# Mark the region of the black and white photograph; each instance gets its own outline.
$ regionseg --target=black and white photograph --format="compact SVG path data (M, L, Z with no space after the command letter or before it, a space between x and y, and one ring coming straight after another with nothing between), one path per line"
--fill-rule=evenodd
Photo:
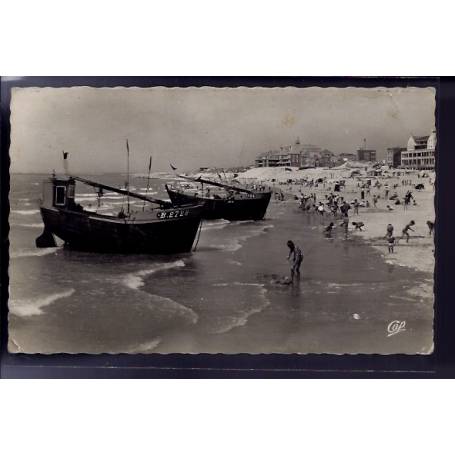
M217 454L409 454L444 454L453 443L450 413L455 401L452 381L455 377L453 196L455 160L455 97L453 15L448 2L295 2L230 1L110 2L44 0L1 3L0 106L0 440L0 451L9 455L102 453Z
M73 87L12 88L11 102L8 351L12 353L100 353L347 354L432 354L433 348L436 159L437 155L436 92L434 87L161 87Z

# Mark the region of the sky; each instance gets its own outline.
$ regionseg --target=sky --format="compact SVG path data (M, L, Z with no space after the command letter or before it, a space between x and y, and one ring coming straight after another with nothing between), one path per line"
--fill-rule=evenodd
M431 88L237 88L106 88L75 87L71 88L13 88L11 105L11 172L34 173L50 173L54 168L58 173L63 169L62 150L69 152L69 168L71 173L90 174L126 171L126 139L130 147L130 172L147 172L149 157L153 156L152 171L169 171L169 162L182 171L194 170L202 166L227 167L252 165L257 154L295 142L297 136L302 144L314 144L338 153L354 153L366 137L367 148L377 149L379 159L384 159L387 147L405 146L410 135L427 135L435 128L435 90Z

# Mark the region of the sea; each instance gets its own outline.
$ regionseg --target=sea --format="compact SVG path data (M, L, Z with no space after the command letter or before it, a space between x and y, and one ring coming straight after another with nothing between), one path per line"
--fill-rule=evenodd
M192 253L167 256L100 254L68 250L60 240L56 248L36 249L34 240L44 231L38 205L46 175L12 174L10 187L9 340L8 350L14 353L333 353L429 354L433 348L433 278L426 273L386 262L379 252L357 237L334 234L332 238L323 236L323 228L331 221L318 215L301 212L292 196L280 202L272 198L264 220L235 222L223 220L204 221ZM99 206L96 189L77 183L78 201L89 209L116 214L127 202L121 194L105 192ZM167 198L164 187L174 177L164 174L154 174L147 189L147 178L136 176L130 180L131 190L161 198ZM289 275L287 240L293 240L304 252L300 279L293 284L282 284ZM104 174L88 178L121 188L126 182L123 174ZM137 200L132 207L141 211L144 202Z

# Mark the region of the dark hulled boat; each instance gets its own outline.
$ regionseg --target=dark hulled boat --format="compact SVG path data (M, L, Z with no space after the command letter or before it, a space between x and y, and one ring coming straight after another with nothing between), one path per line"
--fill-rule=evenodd
M182 188L177 186L166 185L166 189L173 204L204 204L204 208L202 216L205 219L224 219L232 221L239 220L260 220L264 218L271 196L271 191L252 190L238 186L230 185L200 178L194 178L181 175L180 177L202 185L200 190ZM218 194L209 190L204 192L203 184L214 187L222 188L224 193Z
M66 246L74 249L94 252L166 254L190 252L201 221L203 204L175 204L77 177L66 177L58 178L54 176L43 184L43 200L40 208L44 224L44 233L36 239L37 247L55 246L54 235L64 241ZM99 189L100 194L104 189L149 202L154 205L143 211L131 212L121 212L116 216L99 214L85 209L75 201L75 184L76 180Z

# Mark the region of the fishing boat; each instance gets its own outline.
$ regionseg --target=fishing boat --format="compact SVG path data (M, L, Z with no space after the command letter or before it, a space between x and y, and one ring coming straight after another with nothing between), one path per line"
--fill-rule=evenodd
M251 190L243 187L201 178L200 176L196 178L183 175L179 175L180 178L188 180L201 186L197 188L187 187L175 184L171 185L167 184L166 189L171 200L175 204L204 204L204 208L202 216L205 219L225 219L230 221L239 220L260 220L264 218L271 196L271 191L265 189ZM214 188L218 188L223 191L215 191ZM204 191L204 184L206 187Z
M54 235L64 241L66 246L74 249L93 252L167 254L190 252L200 225L204 205L200 203L181 203L177 204L130 191L129 187L121 189L76 176L67 175L60 177L53 176L43 183L43 196L40 208L44 226L44 233L36 239L36 246L41 248L56 246ZM124 195L127 200L127 210L121 210L116 216L94 212L77 203L75 199L76 181L98 189L98 197L102 196L104 190ZM130 208L130 198L136 198L149 204L141 210L133 211Z

